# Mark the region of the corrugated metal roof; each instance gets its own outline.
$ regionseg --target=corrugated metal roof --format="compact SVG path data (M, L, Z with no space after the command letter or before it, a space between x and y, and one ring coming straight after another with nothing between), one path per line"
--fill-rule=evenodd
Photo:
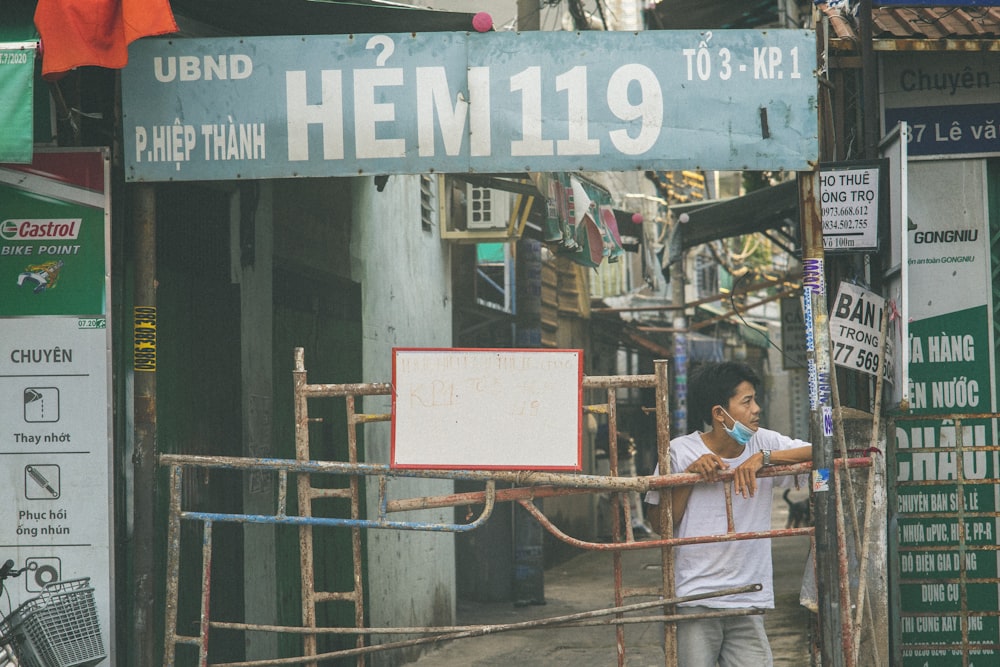
M830 6L825 3L823 3L818 6L819 11L826 16L832 33L831 37L837 39L851 41L857 41L857 33L854 19L848 12L844 11L840 5Z
M1000 39L1000 7L883 7L872 8L872 36L874 40L927 40L932 41L955 40L989 40ZM857 43L859 33L857 18L849 14L842 5L829 6L822 3L818 8L828 18L833 38Z
M874 39L887 38L916 38L933 40L948 39L993 39L1000 38L1000 7L877 7L872 10L873 34Z

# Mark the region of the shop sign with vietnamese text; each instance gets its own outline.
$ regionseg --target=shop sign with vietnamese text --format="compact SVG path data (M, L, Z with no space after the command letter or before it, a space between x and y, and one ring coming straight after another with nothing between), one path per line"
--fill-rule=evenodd
M820 166L820 182L821 214L823 230L823 243L825 252L852 251L872 252L878 249L880 221L887 210L883 201L887 190L887 160L874 161L833 163Z
M946 155L952 157L961 155L990 156L1000 155L1000 116L997 112L997 90L1000 85L1000 63L994 55L987 52L969 53L937 53L916 57L910 53L884 54L882 75L884 128L892 128L901 120L909 124L908 156L917 159Z
M126 177L130 181L219 180L374 174L673 169L811 169L818 156L814 32L806 30L720 30L716 31L432 33L139 40L131 45L129 63L122 74Z

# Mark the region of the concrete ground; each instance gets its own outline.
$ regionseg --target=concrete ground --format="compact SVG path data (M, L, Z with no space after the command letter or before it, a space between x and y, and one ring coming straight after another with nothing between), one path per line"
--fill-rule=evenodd
M422 657L408 664L424 667L550 667L554 665L571 665L575 667L607 667L618 664L614 627L552 628L502 632L449 642L427 649ZM532 619L557 617L613 606L613 575L612 554L605 552L582 552L573 558L545 572L545 605L515 607L509 603L459 603L457 622L463 625L494 625L518 623ZM800 536L772 540L776 608L764 617L777 667L805 667L810 665L810 613L799 605L799 590L808 553L809 537ZM662 626L658 623L625 625L625 664L634 667L664 667ZM649 549L623 553L623 583L626 588L658 586L661 580L659 549ZM785 528L788 507L777 490L774 495L773 528ZM654 598L632 598L627 603L640 602ZM805 490L792 491L796 496L806 496Z

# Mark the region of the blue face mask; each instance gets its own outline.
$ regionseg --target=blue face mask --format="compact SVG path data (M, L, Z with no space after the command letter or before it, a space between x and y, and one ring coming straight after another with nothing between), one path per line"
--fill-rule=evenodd
M745 446L750 440L754 434L752 430L741 422L735 420L723 407L723 412L731 419L735 422L732 429L723 425L724 431L734 440L740 445Z

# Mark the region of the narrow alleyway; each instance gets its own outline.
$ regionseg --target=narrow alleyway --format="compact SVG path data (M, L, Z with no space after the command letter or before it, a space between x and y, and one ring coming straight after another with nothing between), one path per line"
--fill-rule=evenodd
M614 628L585 627L508 632L457 641L430 649L418 660L409 664L421 667L550 667L561 664L576 667L610 667L617 664ZM458 622L465 625L518 623L526 620L571 614L613 606L613 574L611 553L585 552L545 572L545 605L516 608L508 603L459 603ZM799 605L799 591L808 551L809 537L800 536L773 540L776 607L765 619L777 667L803 667L809 665L809 613ZM632 667L663 667L662 632L660 624L627 625L625 631L627 664ZM625 552L623 559L623 577L625 587L655 586L660 581L660 554L657 549ZM777 489L774 496L773 528L784 528L788 509ZM805 491L795 491L798 496L805 496Z

